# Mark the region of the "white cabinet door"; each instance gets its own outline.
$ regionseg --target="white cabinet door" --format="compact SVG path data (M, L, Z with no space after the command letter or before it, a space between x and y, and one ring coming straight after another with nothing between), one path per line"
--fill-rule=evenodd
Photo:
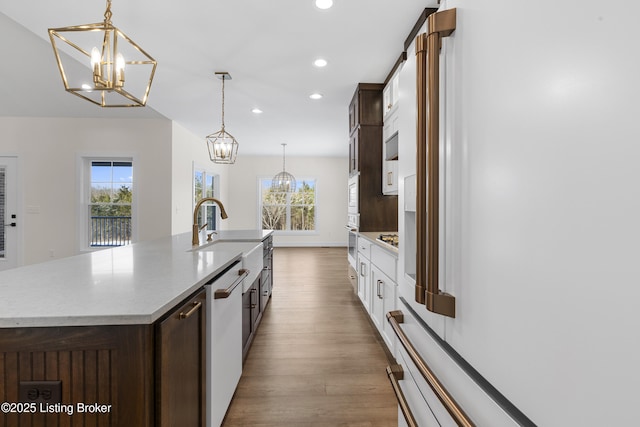
M390 161L383 161L382 187L384 195L398 195L398 160L392 160Z
M395 310L396 304L396 292L397 286L395 282L386 275L376 266L372 264L371 267L371 310L370 314L375 325L390 351L394 353L394 334L389 324L386 320L386 314L390 311Z

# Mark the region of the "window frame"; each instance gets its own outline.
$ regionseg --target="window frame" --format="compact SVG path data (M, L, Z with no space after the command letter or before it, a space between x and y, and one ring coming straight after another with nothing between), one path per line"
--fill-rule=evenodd
M136 155L132 153L83 153L78 155L78 180L80 193L78 210L78 244L79 252L93 252L105 249L117 248L122 246L90 246L89 207L91 203L91 170L92 162L98 161L121 162L131 162L132 166L132 179L131 190L133 194L131 206L131 237L130 244L138 242L138 216L137 201L139 197L137 196L138 190L136 180L136 175L138 160Z
M211 177L213 181L212 197L220 199L220 175L211 169L203 165L195 163L194 161L192 171L192 189L191 193L192 205L192 213L195 209L195 206L197 202L196 195L196 173L203 173L203 184L206 180L206 177ZM221 219L219 207L214 203L206 202L202 204L200 210L210 207L214 207L215 221L213 228L209 222L205 231L209 232L219 230L219 226ZM208 197L205 191L202 197Z
M315 186L314 197L314 224L315 226L313 230L290 230L291 224L291 210L290 195L287 193L286 216L286 226L290 228L283 230L273 230L274 235L288 235L292 236L311 235L320 235L319 228L318 202L319 198L318 193L318 183L319 179L316 177L306 176L295 179L300 184L304 181L313 181ZM258 200L257 219L257 229L263 230L262 217L263 204L262 189L262 185L263 181L267 181L271 182L273 177L265 176L259 176L257 179L257 196Z

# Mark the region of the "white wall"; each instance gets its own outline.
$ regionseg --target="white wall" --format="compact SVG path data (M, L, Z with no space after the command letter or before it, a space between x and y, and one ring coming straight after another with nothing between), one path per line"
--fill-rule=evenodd
M317 234L294 236L276 234L274 240L275 246L347 246L347 236L345 228L347 216L347 197L348 161L347 157L286 157L286 170L297 177L317 178ZM282 157L244 156L239 152L236 164L229 168L229 189L227 209L229 229L251 229L260 228L258 217L258 177L272 177L282 170Z
M240 151L235 165L216 165L210 162L204 139L191 133L179 125L167 119L91 119L0 117L0 156L17 156L20 181L18 215L20 248L19 263L23 265L74 255L79 252L79 160L86 155L120 155L133 156L135 161L135 188L137 200L137 241L147 240L163 236L191 231L192 215L192 177L194 163L220 175L220 197L229 215L229 219L221 222L221 229L254 229L258 227L258 177L271 177L282 169L281 156L265 157L246 156ZM281 235L275 237L275 244L282 246L345 246L347 158L287 158L287 171L301 177L317 178L317 233L303 236Z
M134 155L134 183L137 200L137 240L146 240L171 234L171 121L164 119L81 119L0 117L0 155L14 155L18 157L18 171L21 178L19 207L18 211L22 246L20 249L22 264L29 264L77 254L79 249L78 226L79 187L78 180L78 163L81 155Z
M172 177L172 215L171 234L177 234L190 231L193 220L193 172L194 166L205 169L218 175L220 180L220 193L218 197L227 209L228 189L228 177L229 169L235 165L219 165L211 162L209 156L204 136L195 135L173 121L172 132L172 163L171 167ZM229 228L226 220L220 222L220 229Z

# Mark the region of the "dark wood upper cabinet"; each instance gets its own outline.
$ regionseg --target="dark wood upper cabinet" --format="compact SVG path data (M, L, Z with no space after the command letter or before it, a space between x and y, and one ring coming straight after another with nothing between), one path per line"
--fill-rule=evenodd
M349 143L349 176L359 175L358 184L359 231L397 231L397 196L382 195L382 191L383 121L383 84L359 83L349 107L350 138Z
M351 135L359 125L371 125L382 126L383 123L382 92L384 85L375 83L359 83L349 107L349 132Z

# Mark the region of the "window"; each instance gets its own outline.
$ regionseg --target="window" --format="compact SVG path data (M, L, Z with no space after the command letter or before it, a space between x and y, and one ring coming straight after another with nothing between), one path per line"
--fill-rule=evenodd
M202 197L217 197L218 177L212 173L203 169L194 169L194 194L193 207ZM218 207L213 203L207 202L203 204L201 209L198 213L198 224L202 225L207 224L206 230L213 231L217 229Z
M260 206L262 229L300 232L316 230L316 179L310 179L298 180L298 187L296 192L290 193L275 192L271 190L271 178L261 178L259 183L260 187Z
M128 245L132 240L132 206L134 194L133 189L133 164L131 159L88 159L89 167L89 183L90 193L87 206L88 218L88 247L107 247Z

